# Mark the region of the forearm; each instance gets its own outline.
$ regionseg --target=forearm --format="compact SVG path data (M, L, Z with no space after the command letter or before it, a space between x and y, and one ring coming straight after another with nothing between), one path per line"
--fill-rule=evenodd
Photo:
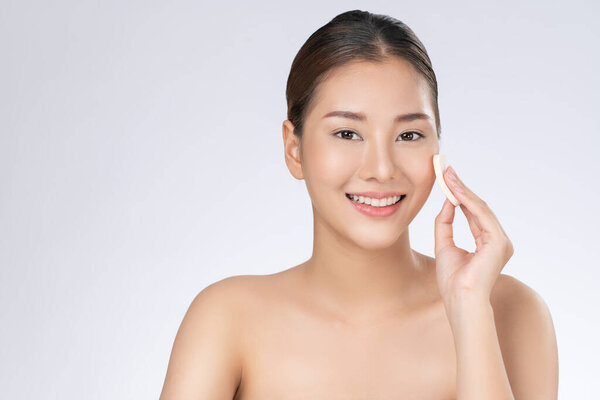
M446 310L454 337L457 361L457 400L514 400L510 385L503 361L494 320L493 310L489 300L471 299L467 295L453 300L451 304L446 304Z

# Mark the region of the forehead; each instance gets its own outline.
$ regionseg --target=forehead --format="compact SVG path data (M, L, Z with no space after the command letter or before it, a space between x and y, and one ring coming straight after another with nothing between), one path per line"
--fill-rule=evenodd
M339 109L365 112L368 116L387 118L400 112L422 112L433 116L433 112L429 90L426 80L414 68L410 63L397 56L380 63L361 61L352 62L336 68L320 83L315 94L315 102L311 114L316 114L317 118L330 111Z

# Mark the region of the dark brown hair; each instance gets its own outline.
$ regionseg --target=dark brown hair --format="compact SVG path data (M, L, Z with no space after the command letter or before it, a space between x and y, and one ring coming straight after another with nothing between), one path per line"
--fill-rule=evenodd
M429 87L434 110L438 139L441 134L441 129L439 113L437 80L429 57L424 46L411 29L404 23L392 17L359 10L351 10L338 15L311 35L299 50L293 61L287 82L286 93L287 107L287 118L294 126L294 134L302 138L304 120L314 102L316 88L334 69L352 61L382 62L392 56L400 57L409 62L425 79Z

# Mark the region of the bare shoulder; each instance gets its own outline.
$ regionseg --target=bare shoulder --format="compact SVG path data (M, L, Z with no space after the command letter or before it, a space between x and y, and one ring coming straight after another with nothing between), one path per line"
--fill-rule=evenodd
M239 307L245 307L249 303L260 300L279 286L283 280L282 272L265 275L237 275L228 277L213 283L202 290L198 296L213 297L225 303L233 311L239 311Z
M513 392L516 398L533 398L556 399L558 391L558 351L555 330L551 314L548 306L540 294L524 283L509 275L501 274L498 279L490 298L493 310L497 333L502 355Z
M209 308L213 317L229 324L229 328L238 332L251 322L251 312L261 307L259 302L264 302L264 299L272 286L270 283L272 275L236 275L224 278L209 285L199 292L192 302L189 312L207 313Z
M532 288L519 280L509 275L501 274L498 279L490 297L490 301L494 312L496 323L500 323L499 329L515 328L514 324L524 324L528 319L530 324L522 325L534 328L543 328L540 326L532 326L533 323L546 324L545 328L549 328L548 324L552 325L552 319L549 308L541 295ZM526 333L522 329L515 332Z
M241 310L242 300L249 300L248 294L257 291L249 290L260 281L252 276L239 275L226 278L208 285L196 295L190 304L176 335L160 400L201 398L222 399L232 399L241 380L242 368L242 358L239 335L244 322Z
M226 314L233 314L238 325L250 323L255 311L259 308L273 306L273 302L287 295L297 287L298 278L293 268L275 273L262 275L236 275L222 279L207 286L197 295L192 304L208 302L213 303L215 308Z
M524 306L532 307L536 307L538 311L543 311L544 308L549 311L545 302L541 295L532 288L526 284L514 277L506 274L500 274L493 289L490 299L495 314L507 317L517 311L522 310Z
M246 298L248 291L253 292L260 286L264 284L265 278L269 275L237 275L224 278L207 286L199 293L194 301L198 300L203 297L209 297L223 301L231 307L235 305L236 302Z

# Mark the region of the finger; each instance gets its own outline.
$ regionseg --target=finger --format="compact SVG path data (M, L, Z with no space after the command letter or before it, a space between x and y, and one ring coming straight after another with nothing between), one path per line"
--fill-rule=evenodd
M446 198L442 208L440 212L435 219L435 227L434 231L435 241L435 255L437 256L441 250L449 246L454 247L455 245L453 238L453 229L452 224L454 220L455 210L455 206Z
M475 240L476 246L478 250L482 245L491 241L492 237L489 233L481 229L475 217L465 206L461 204L460 206L468 222L471 231Z
M460 203L464 205L474 218L479 228L484 231L494 234L501 233L502 229L499 222L494 214L485 202L474 193L458 178L452 180L452 172L456 173L450 165L444 173L444 179L451 190Z
M481 227L476 219L476 217L468 210L464 204L460 204L460 207L468 222L471 231L474 237L476 237L480 236L482 231Z

